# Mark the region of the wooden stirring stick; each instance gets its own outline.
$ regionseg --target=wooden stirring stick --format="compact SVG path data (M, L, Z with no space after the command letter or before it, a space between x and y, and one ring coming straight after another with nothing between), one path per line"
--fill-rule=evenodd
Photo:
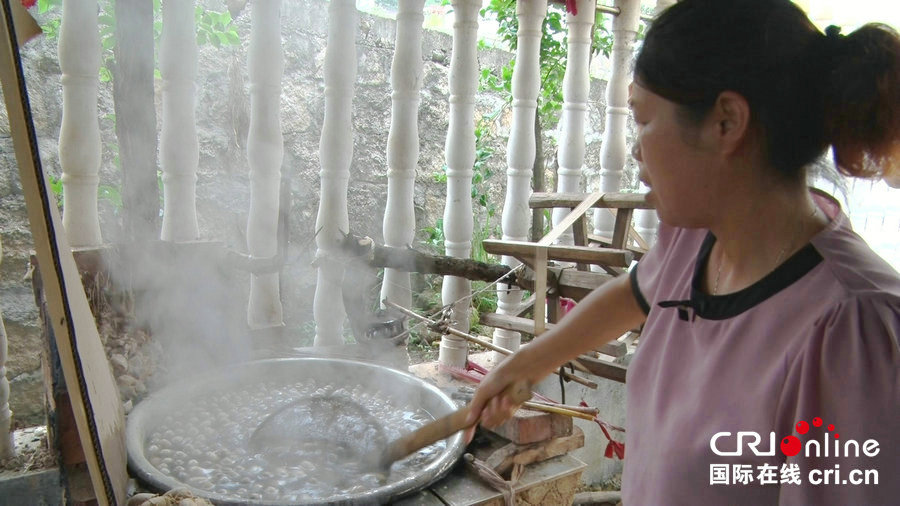
M427 424L412 432L390 443L382 455L379 462L379 469L388 469L396 461L425 447L450 436L461 430L469 428L472 424L467 424L466 420L470 412L471 402L461 409ZM524 381L511 384L502 394L511 398L515 404L521 404L530 399L532 395L530 385Z

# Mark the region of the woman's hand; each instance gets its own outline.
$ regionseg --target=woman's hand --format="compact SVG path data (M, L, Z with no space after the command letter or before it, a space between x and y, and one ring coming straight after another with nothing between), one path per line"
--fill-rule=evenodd
M474 429L479 422L486 428L493 428L510 419L521 404L530 398L530 389L531 381L524 373L519 372L518 363L522 361L520 354L515 354L504 361L493 369L481 382L469 406L469 415L466 423L472 426L466 434L466 442L470 441L474 433ZM522 395L521 389L526 388L526 393Z

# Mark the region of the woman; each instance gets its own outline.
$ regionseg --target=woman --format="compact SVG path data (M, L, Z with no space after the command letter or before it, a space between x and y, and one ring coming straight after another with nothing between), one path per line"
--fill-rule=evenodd
M638 351L629 368L626 449L623 489L624 504L885 504L900 499L900 347L900 277L856 235L835 200L806 188L806 169L831 147L838 169L850 176L879 176L895 181L900 173L900 38L885 26L868 25L844 37L835 27L819 33L801 10L787 0L684 0L664 12L652 25L636 62L630 100L638 133L633 152L661 221L658 242L631 273L607 283L587 297L559 325L499 365L478 388L470 419L492 427L509 417L515 408L501 393L508 384L523 379L536 383L566 360L644 324Z

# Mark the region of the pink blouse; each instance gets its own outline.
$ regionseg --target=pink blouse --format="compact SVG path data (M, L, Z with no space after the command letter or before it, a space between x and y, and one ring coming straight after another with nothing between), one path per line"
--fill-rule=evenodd
M629 368L627 388L627 424L623 498L626 506L692 504L900 504L900 276L855 233L834 199L814 192L816 201L832 222L808 244L759 282L739 292L716 296L701 292L700 277L715 239L709 231L660 227L658 242L631 273L635 296L648 315L636 354Z

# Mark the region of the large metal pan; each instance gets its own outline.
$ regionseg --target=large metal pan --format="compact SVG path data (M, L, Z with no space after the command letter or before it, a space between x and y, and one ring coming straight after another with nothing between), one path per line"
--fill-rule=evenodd
M370 363L328 358L290 358L257 361L201 377L187 385L172 385L152 395L137 405L128 417L126 430L129 468L136 478L155 490L164 491L176 488L185 488L218 504L231 505L243 504L280 506L291 504L375 504L388 502L426 487L448 473L464 450L462 434L457 434L409 458L406 466L401 460L386 480L359 490L359 486L326 496L298 498L289 494L274 499L272 495L223 493L215 487L198 486L195 481L184 482L172 476L177 474L160 463L154 441L159 441L160 427L168 427L166 437L198 453L214 454L215 450L203 448L203 443L215 438L217 445L231 437L239 447L250 436L259 420L293 400L286 392L288 385L329 384L346 392L358 392L360 396L376 396L384 406L398 406L398 413L408 425L410 417L404 412L405 406L420 408L416 417L440 418L458 408L454 401L434 386L410 374ZM220 404L213 420L200 420L196 416L188 423L173 425L172 415L205 404ZM241 396L254 399L252 408L226 405ZM229 472L233 457L226 456L213 473ZM277 392L283 388L287 388L270 399L252 392ZM244 416L247 423L218 419L230 417L232 412L235 417ZM410 427L385 426L385 430L401 433ZM228 433L211 437L203 432L218 430ZM269 471L256 469L261 477ZM259 487L257 483L248 483L248 488ZM258 411L248 417L248 410Z

